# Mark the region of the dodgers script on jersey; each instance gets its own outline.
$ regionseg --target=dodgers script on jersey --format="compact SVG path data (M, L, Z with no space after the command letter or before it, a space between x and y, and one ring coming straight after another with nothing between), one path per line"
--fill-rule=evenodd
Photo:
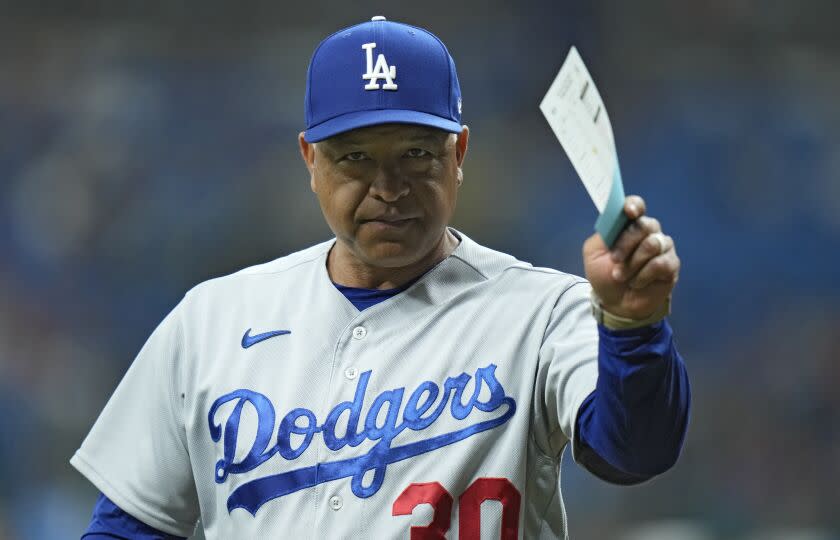
M589 284L581 278L528 264L482 246L455 230L461 241L454 252L400 294L360 312L332 285L325 265L333 241L196 286L163 321L144 346L71 463L119 507L159 530L189 537L200 517L207 539L256 538L370 539L441 538L566 538L558 463L572 436L579 405L596 388L598 329L590 313Z

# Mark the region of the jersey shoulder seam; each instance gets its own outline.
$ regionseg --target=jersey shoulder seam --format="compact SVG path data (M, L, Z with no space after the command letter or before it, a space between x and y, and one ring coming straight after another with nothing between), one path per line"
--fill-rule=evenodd
M318 259L324 254L325 249L315 249L318 248L327 248L326 243L322 243L302 251L312 251L311 255L298 261L283 263L278 262L285 258L292 258L297 256L304 257L303 252L293 253L266 263L256 265L244 268L226 276L220 276L225 277L241 275L243 276L254 275L265 275L281 273L311 262ZM277 262L280 268L268 270L256 270L259 267L273 264Z
M308 264L320 258L328 248L328 241L301 251L284 256L274 260L244 268L228 274L207 279L193 286L187 293L188 296L197 289L201 289L213 283L224 280L224 281L254 276L266 276L278 274L286 272L303 265ZM278 268L258 270L259 267L265 266L277 264ZM304 257L304 258L299 260L286 262L282 262L282 259ZM311 251L313 252L304 256L305 251Z
M543 274L564 276L572 278L576 281L569 286L570 287L578 283L585 283L588 281L583 278L574 274L551 268L543 267L536 267L518 260L519 264L515 264L508 267L504 270L518 270L528 272L533 272ZM569 289L567 287L563 292Z
M525 261L520 260L513 256L508 254L503 254L511 259L511 263L498 271L495 275L500 275L505 272L511 270L518 270L528 272L532 272L544 274L568 276L574 278L579 281L587 281L582 278L573 274L552 268L542 267L536 267ZM453 253L452 256L463 262L486 280L491 279L496 276L491 276L486 272L482 271L478 266L470 261L460 253Z
M218 279L227 277L263 275L269 275L282 273L313 261L319 258L323 253L318 253L313 256L281 267L276 269L268 270L255 270L254 267L249 267L224 276L220 276ZM275 261L263 264L270 264ZM255 265L259 267L263 265Z

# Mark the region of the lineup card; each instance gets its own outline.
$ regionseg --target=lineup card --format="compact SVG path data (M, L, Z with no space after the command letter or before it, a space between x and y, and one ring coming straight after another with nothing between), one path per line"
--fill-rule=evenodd
M600 214L594 227L610 248L628 220L623 210L624 192L611 123L600 95L576 48L572 46L557 76L540 104L540 108L569 158Z

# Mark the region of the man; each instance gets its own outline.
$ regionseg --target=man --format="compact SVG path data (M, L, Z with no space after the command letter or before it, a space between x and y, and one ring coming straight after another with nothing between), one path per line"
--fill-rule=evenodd
M559 479L561 453L570 442L576 460L598 476L615 483L637 483L665 471L676 461L687 428L689 383L666 319L680 264L672 243L638 197L629 197L624 208L631 222L610 251L596 235L584 242L583 255L588 280L528 264L482 246L448 224L454 212L470 131L460 122L461 96L454 63L441 41L425 30L376 18L330 35L316 50L309 67L305 105L307 128L298 139L312 187L335 238L300 252L205 283L192 290L153 333L71 462L102 491L86 538L173 538L189 536L199 518L207 538L563 538L567 536Z

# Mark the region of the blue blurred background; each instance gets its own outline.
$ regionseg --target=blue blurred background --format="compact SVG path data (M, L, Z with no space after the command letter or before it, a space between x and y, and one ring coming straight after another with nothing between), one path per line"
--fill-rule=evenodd
M666 0L563 2L463 1L303 3L258 1L1 2L0 32L0 540L74 538L86 527L96 491L67 463L151 330L195 283L308 246L329 237L297 151L307 62L318 41L335 30L379 15L427 27L446 42L458 66L471 142L455 226L487 245L540 265L581 273L580 248L597 215L537 106L573 43L587 62L610 112L627 191L641 194L676 242L684 264L671 318L695 385L693 417L683 457L672 472L636 488L607 486L567 461L562 479L573 539L819 540L840 538L840 279L840 36L836 24L840 6L832 1Z

